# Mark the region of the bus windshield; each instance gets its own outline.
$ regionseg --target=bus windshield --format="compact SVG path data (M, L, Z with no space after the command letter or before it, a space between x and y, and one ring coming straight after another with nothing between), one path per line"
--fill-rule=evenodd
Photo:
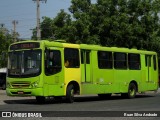
M26 50L22 51L14 51L9 53L8 68L8 76L11 77L31 77L39 75L41 70L41 50Z

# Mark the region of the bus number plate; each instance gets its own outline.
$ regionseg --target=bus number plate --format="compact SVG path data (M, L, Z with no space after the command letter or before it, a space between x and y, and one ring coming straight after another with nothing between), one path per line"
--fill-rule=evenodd
M17 91L19 92L17 93L21 95L25 93L22 91Z

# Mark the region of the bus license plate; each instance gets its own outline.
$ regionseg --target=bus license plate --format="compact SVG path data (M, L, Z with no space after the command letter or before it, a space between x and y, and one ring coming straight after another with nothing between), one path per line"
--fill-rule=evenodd
M19 92L17 93L21 95L25 93L22 91L17 91Z

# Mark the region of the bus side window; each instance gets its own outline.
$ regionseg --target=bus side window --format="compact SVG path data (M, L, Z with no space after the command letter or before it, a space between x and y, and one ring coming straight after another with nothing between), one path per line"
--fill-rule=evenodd
M47 57L49 58L46 58L46 62L45 65L46 63L45 68L46 66L45 71L46 75L52 75L57 73L61 71L62 66L61 65L61 54L59 50L50 50L49 55Z
M69 67L69 61L67 60L65 60L65 64L64 62L65 67Z
M140 55L139 54L129 53L128 56L128 61L129 69L134 70L140 70L141 68Z
M149 66L147 67L151 67L151 60L152 56L150 55L145 55L145 57L146 67Z
M65 48L64 51L64 63L65 61L64 65L65 67L70 68L79 68L80 64L79 55L79 50L74 48Z
M115 52L114 55L114 68L117 69L127 69L127 54L125 53Z
M155 71L156 69L157 71L157 64L156 55L154 55L153 57L153 61L154 67L153 65Z
M112 52L104 51L99 51L97 52L98 56L98 65L99 69L112 69L113 65L112 61L113 63L112 56Z

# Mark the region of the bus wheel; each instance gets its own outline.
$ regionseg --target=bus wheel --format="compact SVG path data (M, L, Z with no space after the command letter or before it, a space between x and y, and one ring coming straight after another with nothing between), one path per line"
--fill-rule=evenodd
M135 98L136 94L136 89L137 91L136 86L134 83L130 83L128 91L128 98Z
M110 98L112 94L110 93L106 94L98 94L99 98L102 99L106 99Z
M130 99L135 98L136 94L136 89L137 91L136 85L133 83L131 83L129 84L128 93L122 93L121 96L125 98L129 98Z
M45 103L45 97L41 96L36 96L36 98L37 102L41 104Z
M69 85L67 88L66 97L66 102L69 103L73 103L74 101L74 89L73 85Z
M6 85L5 82L2 86L2 90L5 90L6 89Z

